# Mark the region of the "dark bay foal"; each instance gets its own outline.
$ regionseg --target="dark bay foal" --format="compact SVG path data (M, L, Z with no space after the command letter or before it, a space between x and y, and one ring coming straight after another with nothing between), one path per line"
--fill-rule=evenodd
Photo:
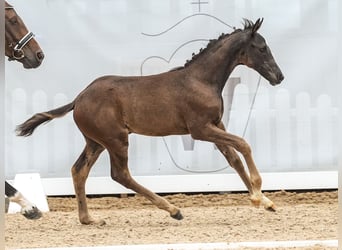
M222 91L230 74L237 65L243 64L256 70L273 85L279 84L284 78L281 71L276 63L264 38L257 32L263 22L260 18L254 23L245 19L244 29L239 29L210 42L207 47L194 57L182 67L172 71L154 75L138 77L104 76L97 79L78 95L73 102L59 108L45 112L36 114L18 127L17 132L19 136L26 136L31 135L36 127L55 118L60 117L73 110L73 116L76 124L84 136L86 143L85 148L72 168L72 176L77 200L80 222L84 224L103 223L103 221L96 221L89 215L86 200L85 183L91 168L101 153L106 149L110 155L111 177L122 185L143 195L158 207L169 212L174 219L183 219L180 209L171 204L166 200L137 183L131 176L127 165L128 159L128 134L133 133L152 136L161 136L190 134L194 139L208 141L214 143L222 153L230 164L238 173L248 189L253 204L257 206L261 205L270 210L275 210L274 203L261 193L262 180L253 160L250 146L244 139L227 132L221 120L223 113ZM248 168L248 175L237 153L241 153L244 158Z

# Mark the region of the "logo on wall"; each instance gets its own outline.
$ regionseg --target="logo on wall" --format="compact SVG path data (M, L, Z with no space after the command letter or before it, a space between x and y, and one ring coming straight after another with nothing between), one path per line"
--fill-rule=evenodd
M205 173L218 172L227 168L227 162L220 152L216 148L214 144L208 142L193 140L190 135L183 135L179 136L173 136L163 137L162 139L170 158L175 167L187 172L198 173ZM194 38L181 43L172 51L169 56L152 55L147 57L141 62L140 69L140 74L145 75L153 65L158 65L159 72L168 71L177 67L178 58L184 58L184 54L189 51L194 51L198 48L209 42L209 38ZM163 38L168 39L168 32L186 32L183 25L188 24L196 25L200 21L206 20L206 21L227 27L234 30L235 28L214 15L202 13L202 5L208 5L209 1L202 1L198 0L190 3L198 8L198 13L187 16L170 26L159 32L155 33L142 32L141 34L152 39L157 39L162 40ZM240 78L229 78L223 93L225 114L222 119L226 127L228 127L229 117L229 112L231 108L234 90L235 86L240 82Z

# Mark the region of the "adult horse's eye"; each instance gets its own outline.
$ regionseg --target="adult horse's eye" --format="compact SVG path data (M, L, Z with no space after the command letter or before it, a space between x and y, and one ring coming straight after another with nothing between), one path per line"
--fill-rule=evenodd
M17 18L15 17L11 18L9 21L12 25L16 25L18 22Z

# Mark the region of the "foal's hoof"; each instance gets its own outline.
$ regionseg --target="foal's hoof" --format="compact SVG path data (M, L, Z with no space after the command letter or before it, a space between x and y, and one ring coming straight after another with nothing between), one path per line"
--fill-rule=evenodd
M276 207L273 203L271 206L267 207L265 207L266 210L272 212L276 212Z
M264 207L267 211L275 212L276 211L276 207L272 201L265 196L263 196L262 199L262 203Z
M42 213L41 212L38 208L34 206L34 207L31 208L33 209L27 210L22 211L22 213L25 218L33 220L38 219L42 217Z
M182 220L183 218L183 217L180 211L179 211L175 214L170 216L173 218L177 220Z

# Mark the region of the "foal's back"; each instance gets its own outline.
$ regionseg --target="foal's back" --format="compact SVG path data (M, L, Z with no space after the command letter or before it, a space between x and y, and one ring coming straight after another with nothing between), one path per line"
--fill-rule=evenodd
M207 98L214 92L189 77L184 70L179 70L155 75L138 77L112 76L105 76L97 79L88 86L75 100L74 117L76 122L80 128L92 126L93 130L103 126L99 129L104 129L110 126L117 129L125 129L130 133L136 133L146 135L162 136L173 134L184 134L188 133L188 119L193 116L195 117L199 111L203 112L205 108L211 105L218 105L221 101L214 101L213 98Z

